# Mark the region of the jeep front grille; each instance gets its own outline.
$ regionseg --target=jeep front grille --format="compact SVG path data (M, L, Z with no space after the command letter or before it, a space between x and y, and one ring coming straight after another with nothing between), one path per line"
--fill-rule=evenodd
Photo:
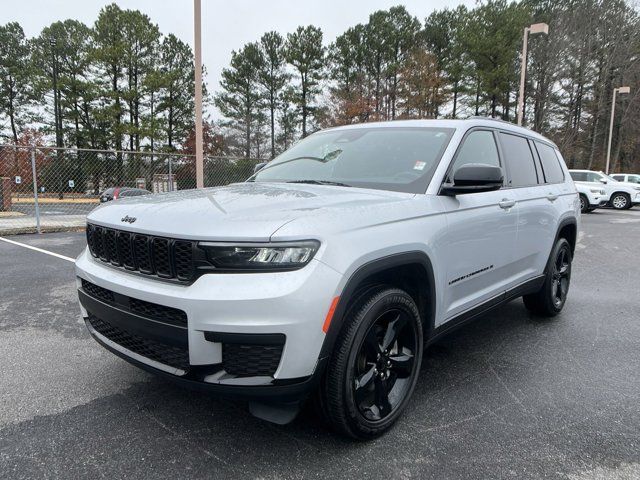
M86 230L87 242L92 256L101 261L127 270L168 279L172 279L187 283L194 279L194 254L195 242L140 234L88 224Z

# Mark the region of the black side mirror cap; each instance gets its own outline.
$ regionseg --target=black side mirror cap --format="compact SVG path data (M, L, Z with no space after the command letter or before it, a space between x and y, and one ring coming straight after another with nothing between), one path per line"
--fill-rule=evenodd
M454 196L460 194L475 193L493 191L500 189L503 185L503 176L502 169L496 166L484 164L466 164L457 169L454 173L453 178L453 183L444 184L441 189L441 194Z

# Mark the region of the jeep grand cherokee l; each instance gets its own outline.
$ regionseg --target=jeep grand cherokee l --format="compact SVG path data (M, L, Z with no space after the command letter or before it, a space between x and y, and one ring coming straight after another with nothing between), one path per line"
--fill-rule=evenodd
M229 186L152 195L109 202L89 213L87 229L88 249L78 257L76 268L81 310L91 335L104 347L143 369L226 396L247 398L253 415L281 424L292 420L305 399L313 395L330 425L342 434L361 439L375 437L389 428L403 412L418 380L423 349L448 331L516 297L523 297L526 308L545 317L560 313L568 294L580 207L577 192L556 145L542 136L510 124L485 119L406 121L353 125L320 131L303 140L256 172L248 181Z

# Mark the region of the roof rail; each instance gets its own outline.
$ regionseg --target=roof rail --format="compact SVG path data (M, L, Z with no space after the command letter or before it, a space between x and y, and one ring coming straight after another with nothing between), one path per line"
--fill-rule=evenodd
M472 116L467 118L467 120L487 120L504 123L511 125L515 125L514 123L501 119L492 117L480 116Z

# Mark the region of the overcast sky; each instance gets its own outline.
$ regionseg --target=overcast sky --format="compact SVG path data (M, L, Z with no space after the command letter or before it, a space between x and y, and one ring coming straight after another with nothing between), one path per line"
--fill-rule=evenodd
M470 6L474 4L474 0L323 0L319 1L311 0L202 0L203 62L207 70L206 82L210 92L217 90L222 69L228 65L232 50L241 48L245 43L257 40L266 31L275 30L283 34L293 31L299 25L313 24L323 29L325 46L350 26L366 22L371 12L402 4L422 22L431 11L464 3ZM0 25L12 21L19 21L28 37L37 36L44 27L55 21L71 18L92 26L101 8L111 2L98 0L12 0L0 10ZM193 0L116 0L117 4L124 9L137 9L147 14L163 34L173 33L193 47Z

